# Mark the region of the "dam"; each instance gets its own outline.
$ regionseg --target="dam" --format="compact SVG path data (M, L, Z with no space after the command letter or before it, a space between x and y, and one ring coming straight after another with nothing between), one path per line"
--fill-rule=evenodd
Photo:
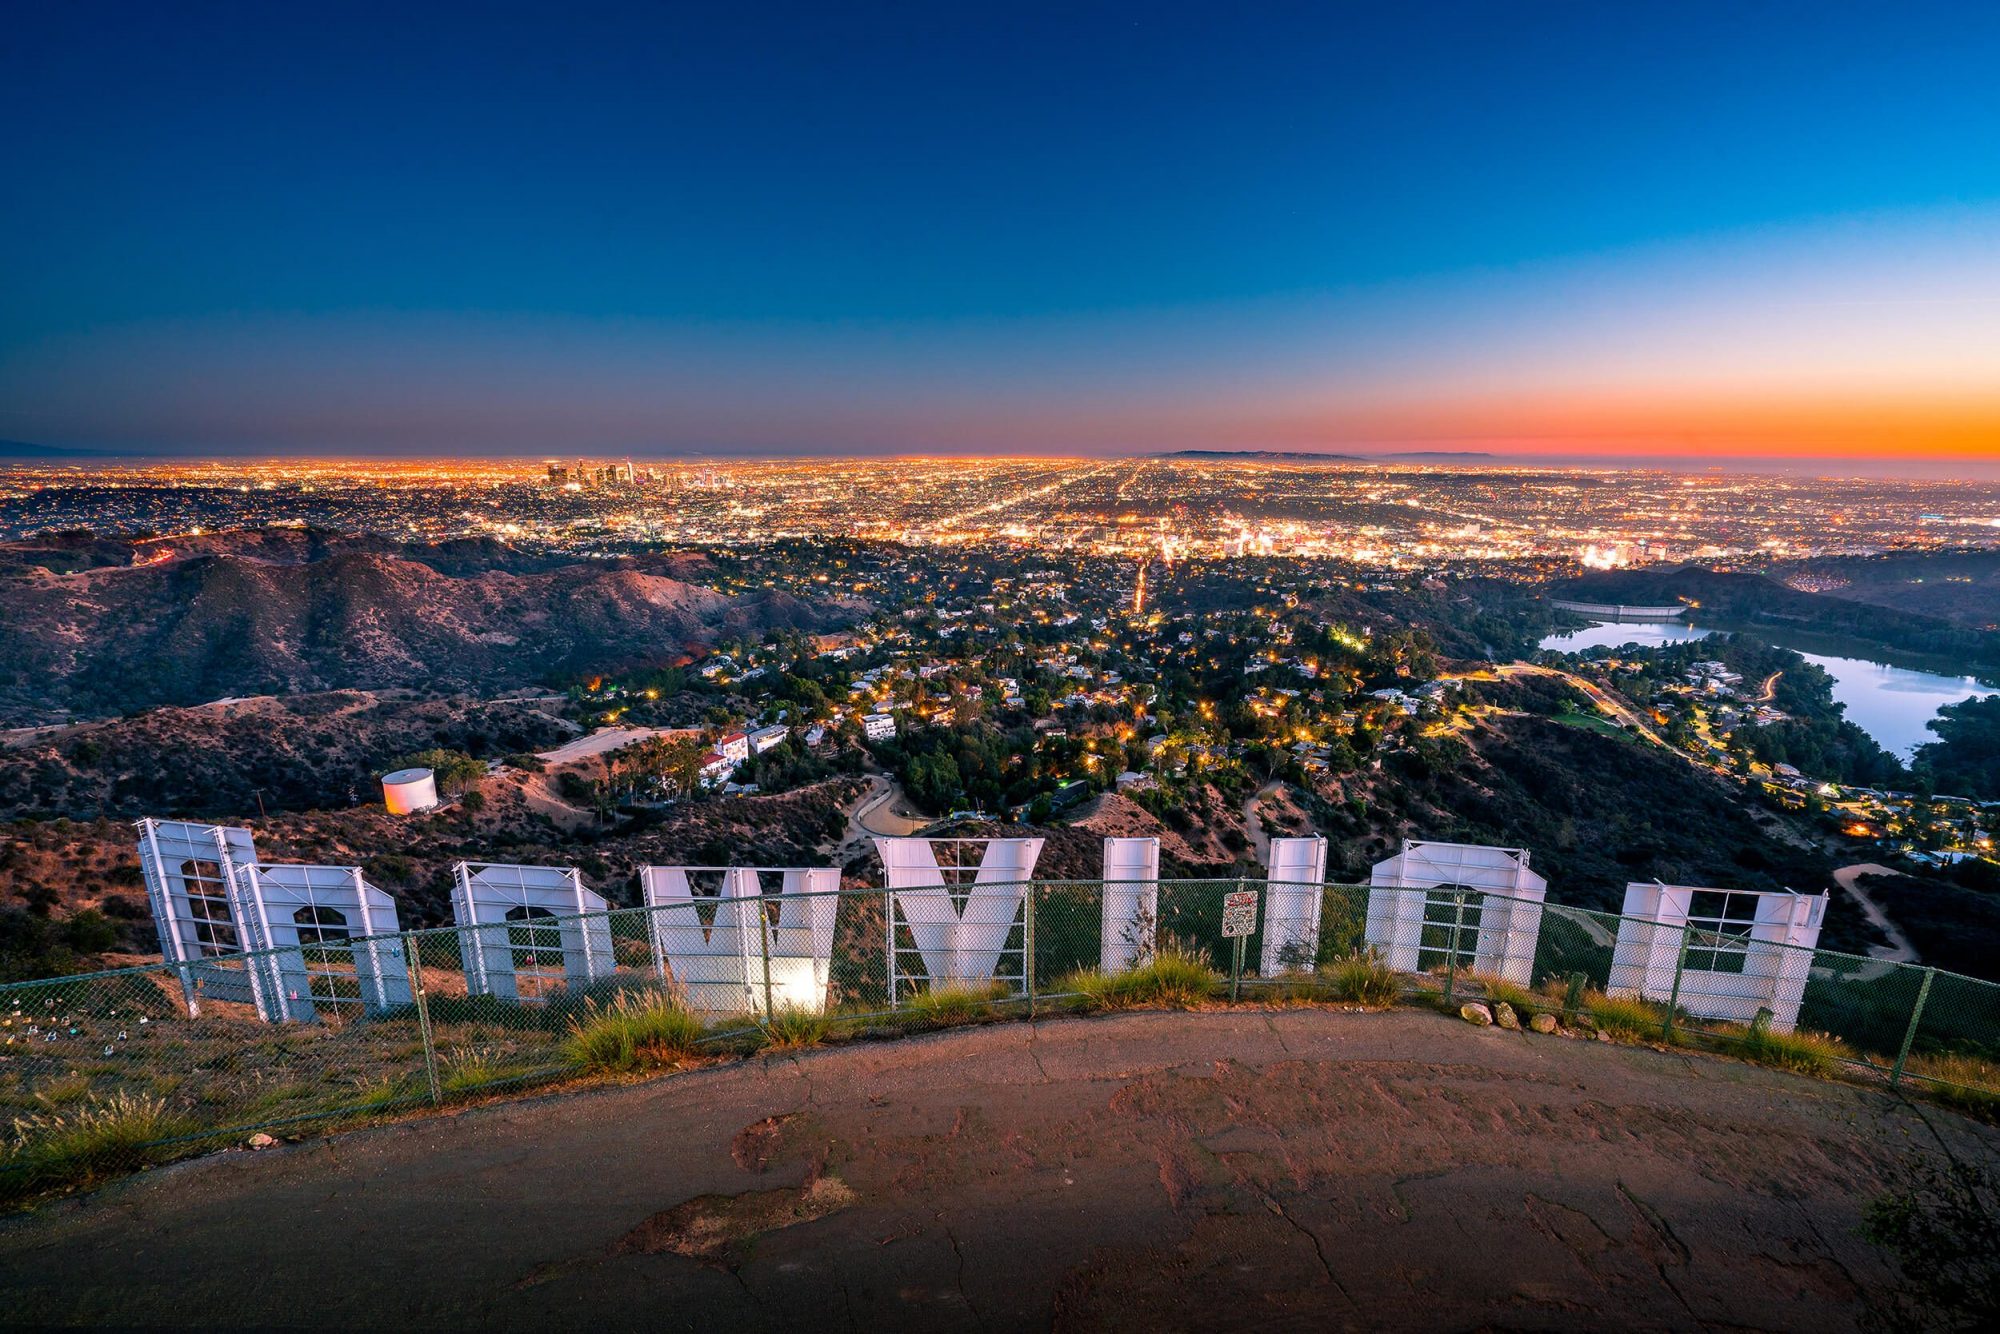
M1686 604L1666 606L1646 606L1592 603L1551 598L1551 605L1559 609L1604 620L1621 621L1647 621L1656 622L1684 616L1690 609Z

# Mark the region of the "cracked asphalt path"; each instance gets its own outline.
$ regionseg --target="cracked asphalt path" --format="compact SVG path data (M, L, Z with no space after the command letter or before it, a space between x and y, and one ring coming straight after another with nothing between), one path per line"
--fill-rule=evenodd
M1874 1091L1789 1077L1737 1063L1479 1028L1429 1013L1277 1009L1006 1024L751 1062L637 1085L504 1103L256 1154L238 1152L165 1169L0 1225L0 1323L307 1327L1006 1330L1605 1328L1851 1329L1889 1272L1855 1227L1913 1149L2000 1158L2000 1132Z

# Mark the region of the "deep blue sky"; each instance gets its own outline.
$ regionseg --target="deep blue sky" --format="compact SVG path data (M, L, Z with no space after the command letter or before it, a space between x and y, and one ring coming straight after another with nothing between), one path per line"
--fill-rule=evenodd
M1397 398L1485 389L1523 319L1549 347L1525 369L1541 397L1570 394L1562 350L1680 318L1676 292L1711 285L1718 328L1730 293L1769 275L1799 298L1785 254L1827 254L1834 288L1804 298L1845 304L1844 275L1879 264L1963 291L2000 198L2000 6L1531 4L1272 6L775 5L462 7L17 4L0 47L0 435L79 445L220 450L832 449L966 447L1109 448L1253 437L1320 412L1350 423L1329 436L1423 437ZM1695 335L1585 382L1621 394L1687 377ZM1564 312L1607 290L1625 295L1572 329ZM1964 342L1905 310L1918 341ZM1954 364L1923 392L1936 396L1979 370ZM1532 414L1488 434L1534 434Z

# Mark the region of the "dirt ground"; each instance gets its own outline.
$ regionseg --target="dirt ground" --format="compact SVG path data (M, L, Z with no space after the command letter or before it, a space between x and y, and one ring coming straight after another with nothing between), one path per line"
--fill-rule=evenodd
M1477 1028L1430 1013L1291 1010L1124 1016L1003 1025L763 1060L617 1089L507 1103L258 1153L241 1152L170 1168L0 1224L0 1323L408 1328L537 1327L920 1330L1854 1328L1892 1274L1856 1230L1862 1209L1916 1152L2000 1158L2000 1132L1875 1091L1799 1079L1729 1061Z

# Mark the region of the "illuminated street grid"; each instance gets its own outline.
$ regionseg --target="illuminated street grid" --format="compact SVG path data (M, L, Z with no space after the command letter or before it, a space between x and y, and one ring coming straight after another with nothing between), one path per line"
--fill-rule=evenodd
M668 544L726 547L789 538L879 538L915 545L983 545L1113 556L1182 558L1251 555L1335 557L1392 568L1427 568L1456 561L1563 560L1595 565L1791 556L2000 543L2000 484L1720 475L1625 470L1398 467L1162 459L1076 461L904 459L701 463L598 460L421 463L247 462L0 469L0 538L67 528L183 535L195 530L292 522L422 541L483 535L554 550L607 553Z

